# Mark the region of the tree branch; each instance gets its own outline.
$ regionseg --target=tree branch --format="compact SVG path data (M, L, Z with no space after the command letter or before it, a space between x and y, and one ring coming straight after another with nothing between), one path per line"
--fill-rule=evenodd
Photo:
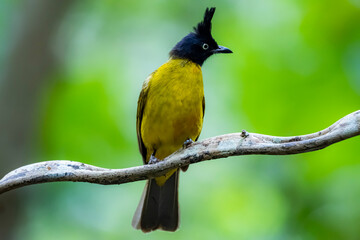
M346 116L322 131L306 135L290 137L279 137L245 132L228 134L206 139L192 144L185 149L181 149L169 156L163 161L156 164L134 167L123 169L106 169L78 162L63 160L49 161L32 164L21 167L9 173L0 180L0 194L10 190L29 185L48 182L70 181L77 182L86 182L106 185L113 184L119 184L147 179L159 176L172 169L203 161L232 156L257 154L268 155L284 155L295 154L318 150L326 147L330 145L355 136L360 135L360 109Z

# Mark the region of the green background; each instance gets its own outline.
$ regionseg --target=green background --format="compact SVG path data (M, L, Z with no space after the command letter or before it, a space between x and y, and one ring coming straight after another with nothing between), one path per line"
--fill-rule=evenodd
M206 110L203 128L200 139L241 130L279 136L300 135L320 131L346 115L360 108L360 0L293 0L279 0L167 1L163 0L145 1L92 1L75 1L64 16L50 43L57 60L56 69L49 74L49 80L40 94L37 109L38 120L34 126L32 154L27 163L60 159L77 161L108 168L124 168L143 164L138 150L135 127L137 100L142 83L148 75L167 60L170 49L200 21L207 6L217 6L213 22L213 35L217 42L233 50L234 54L213 56L203 64L203 72L206 102ZM360 233L360 138L353 138L316 152L287 156L242 156L194 164L180 178L181 227L176 233L158 231L146 235L131 228L131 220L145 183L140 182L111 186L104 186L81 183L55 183L32 186L17 190L30 194L15 230L16 239L44 240L49 239L287 239L359 239ZM0 8L0 52L5 53L16 36L12 25L21 24L19 12L23 7L23 1L5 1ZM6 54L2 54L0 63L7 63Z

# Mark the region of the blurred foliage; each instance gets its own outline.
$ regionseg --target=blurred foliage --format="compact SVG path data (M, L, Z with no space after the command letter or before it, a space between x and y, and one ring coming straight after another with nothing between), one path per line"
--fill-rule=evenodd
M206 6L216 6L217 10L213 22L213 35L217 41L233 50L235 54L211 57L203 66L206 103L204 126L200 139L221 134L245 130L267 134L286 136L311 133L322 129L360 107L360 0L347 0L311 1L307 0L287 1L283 0L165 1L93 0L76 2L66 16L52 44L58 60L58 70L51 75L52 83L45 87L39 102L39 112L42 120L38 123L36 140L38 148L34 152L38 161L54 159L68 159L110 168L120 168L140 165L142 161L137 146L135 123L137 99L142 83L150 73L167 60L168 52L176 42L186 35L201 18ZM141 239L145 238L176 239L359 239L360 206L357 201L360 197L360 138L353 138L320 151L290 156L244 156L192 165L186 173L181 174L180 186L181 228L176 234L159 231L146 235L131 228L131 219L143 189L144 181L118 186L101 186L77 183L58 183L27 187L29 191L34 191L37 196L30 199L21 223L17 228L18 239L106 239ZM0 52L4 57L14 35L7 23L16 20L21 1L5 1L0 8ZM6 63L6 58L1 56L0 63Z

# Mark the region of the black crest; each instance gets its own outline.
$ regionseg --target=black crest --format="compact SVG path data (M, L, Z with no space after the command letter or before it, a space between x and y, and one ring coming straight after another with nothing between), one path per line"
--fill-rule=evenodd
M231 53L230 49L220 46L218 46L217 42L213 38L211 34L211 22L215 12L215 8L207 8L204 15L204 19L194 27L194 31L185 36L182 40L178 42L170 52L170 57L176 59L188 59L200 65L201 66L207 58L214 54L219 53Z
M202 36L211 36L211 21L212 19L216 8L212 7L214 8L207 8L204 15L204 20L201 22L195 27L194 28L195 33Z

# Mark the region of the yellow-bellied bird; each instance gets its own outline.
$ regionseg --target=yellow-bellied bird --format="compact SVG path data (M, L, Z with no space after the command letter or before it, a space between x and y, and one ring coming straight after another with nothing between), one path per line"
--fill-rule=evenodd
M211 34L211 22L216 8L207 8L202 22L197 25L194 30L177 43L170 53L170 59L150 75L144 83L138 101L136 128L139 148L142 155L144 164L155 163L162 160L183 146L186 146L192 142L197 140L201 132L205 108L203 82L201 67L205 60L212 55L218 53L233 53L230 49L218 45ZM178 189L179 169L173 169L162 176L148 181L132 222L133 227L148 232L158 229L169 231L175 231L179 224Z

